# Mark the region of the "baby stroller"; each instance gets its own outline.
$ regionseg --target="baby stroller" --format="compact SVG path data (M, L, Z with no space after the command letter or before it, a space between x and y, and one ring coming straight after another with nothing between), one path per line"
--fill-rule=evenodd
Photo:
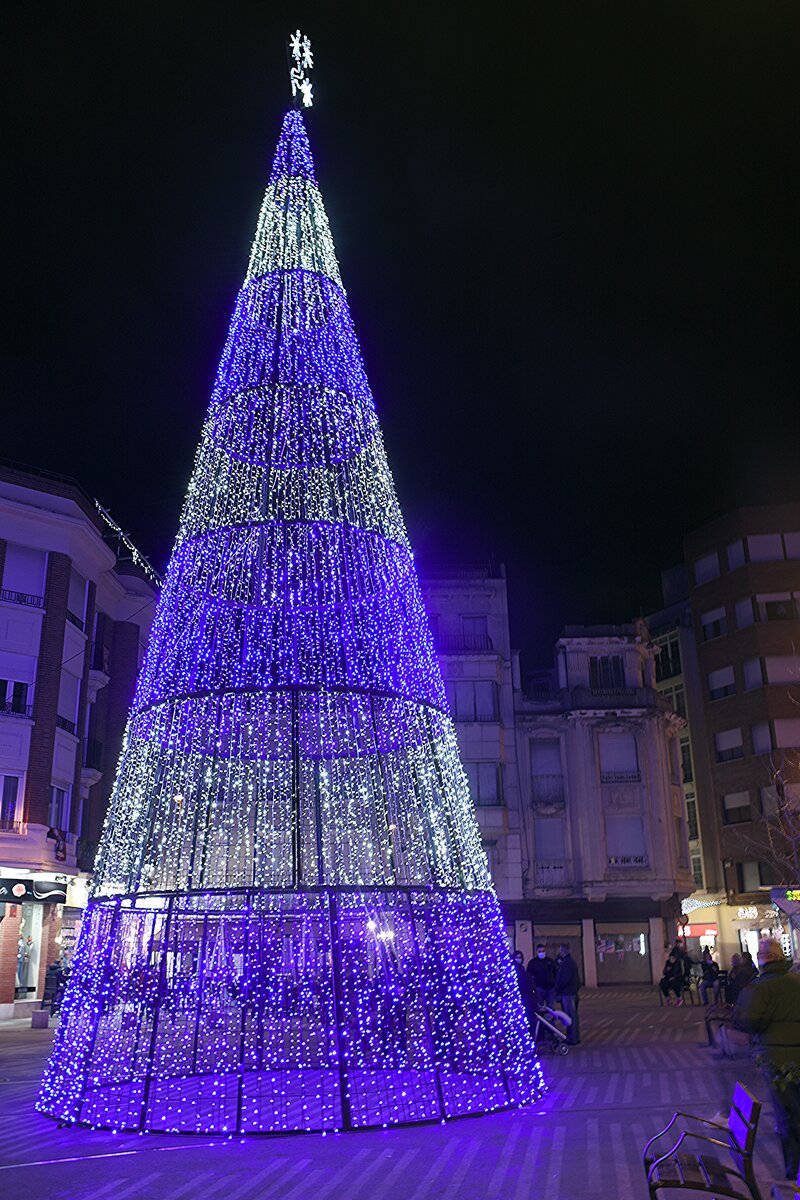
M564 1029L569 1028L572 1022L571 1018L564 1012L555 1010L545 1006L538 1006L534 1019L535 1023L533 1033L534 1040L537 1046L546 1045L562 1056L566 1056L569 1052L570 1047Z

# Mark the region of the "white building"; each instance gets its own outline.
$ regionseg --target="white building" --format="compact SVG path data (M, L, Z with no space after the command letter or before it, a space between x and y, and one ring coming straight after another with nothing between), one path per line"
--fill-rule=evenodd
M154 610L155 588L140 569L121 561L103 536L107 532L91 500L71 479L0 464L0 1017L12 1015L15 1002L31 1002L42 994L46 966L56 958L69 958L86 900L86 883L114 772L143 646Z
M475 570L425 574L422 583L482 831L511 942L528 957L539 940L553 950L562 942L569 943L587 985L659 979L667 945L676 937L681 901L693 888L682 788L679 738L685 725L655 689L655 651L644 622L620 627L567 628L555 648L555 668L540 672L523 691L517 659L510 647L506 587L503 571Z

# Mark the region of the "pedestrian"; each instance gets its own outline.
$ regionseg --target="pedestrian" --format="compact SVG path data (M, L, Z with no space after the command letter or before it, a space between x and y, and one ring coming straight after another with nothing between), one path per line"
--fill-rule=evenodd
M556 997L559 1001L564 1011L571 1020L567 1035L567 1040L570 1045L578 1044L580 1040L578 1014L579 1001L580 979L577 966L571 956L569 946L562 943L559 948L555 986Z
M518 984L531 1036L535 1037L536 1027L536 1018L539 1008L538 1002L532 981L524 967L524 957L521 951L516 951L512 956L512 961L514 966Z
M674 948L668 956L663 970L662 977L658 985L668 1006L672 1003L670 996L674 993L676 1005L683 1005L682 993L685 979L683 966Z
M800 975L790 973L791 963L785 958L780 943L773 938L760 940L758 951L759 976L740 993L735 1013L735 1024L750 1033L760 1052L759 1057L770 1090L776 1122L776 1129L782 1145L786 1178L794 1179L800 1168Z
M709 948L705 947L702 953L701 967L702 975L698 988L702 1003L705 1007L709 1004L708 993L710 988L714 1002L718 1001L720 993L720 985L719 978L720 970L718 965L714 961Z
M527 970L536 992L537 998L540 1004L550 1008L554 1007L556 998L555 985L557 970L555 960L547 954L544 944L538 944L536 948L536 955L528 962Z

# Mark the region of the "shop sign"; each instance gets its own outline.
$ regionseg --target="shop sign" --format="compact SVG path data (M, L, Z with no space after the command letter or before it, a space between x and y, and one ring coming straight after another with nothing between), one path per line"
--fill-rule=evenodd
M741 920L754 920L758 919L759 914L757 906L740 906L737 911L737 918Z
M0 903L35 901L44 902L65 903L67 895L66 884L50 880L43 880L32 877L24 878L8 878L2 877L0 881Z
M718 929L717 925L703 924L686 924L681 927L681 936L685 938L692 937L718 937Z

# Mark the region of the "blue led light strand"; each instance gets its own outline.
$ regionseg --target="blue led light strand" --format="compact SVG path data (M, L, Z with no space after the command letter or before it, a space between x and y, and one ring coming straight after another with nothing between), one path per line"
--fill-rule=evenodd
M243 1133L296 1129L327 1130L449 1117L535 1101L543 1087L484 856L424 606L300 113L292 110L284 120L246 276L236 303L137 688L95 869L93 892L57 1039L43 1082L39 1107L62 1120L114 1128Z

